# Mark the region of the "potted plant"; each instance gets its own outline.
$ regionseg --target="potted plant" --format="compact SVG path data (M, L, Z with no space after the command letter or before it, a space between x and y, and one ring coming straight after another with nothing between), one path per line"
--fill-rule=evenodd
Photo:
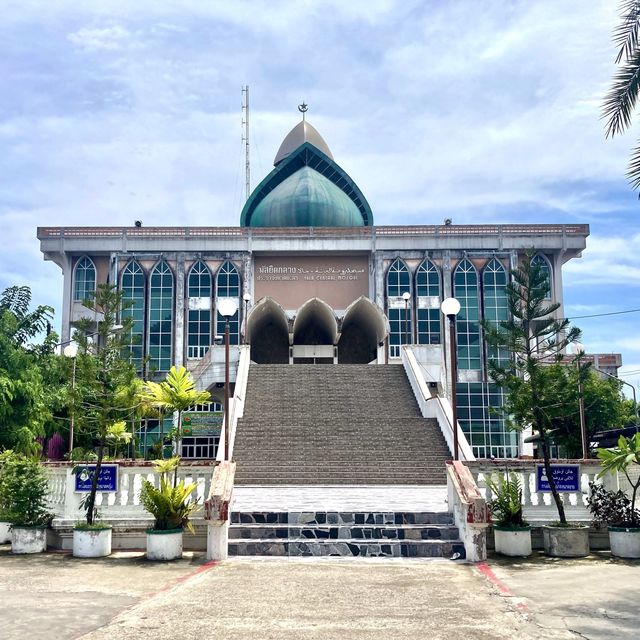
M191 495L197 486L195 482L187 483L182 479L178 482L172 481L171 476L179 464L179 455L170 459L157 461L155 465L155 471L159 476L159 488L148 480L144 480L140 495L140 500L145 509L155 518L153 528L147 530L147 558L151 560L172 560L182 557L182 543L183 531L186 526L193 534L193 527L189 520L189 516L198 508L197 500L193 499Z
M11 520L11 533L12 553L21 554L39 553L45 551L47 546L46 531L53 517L47 511L46 500L48 489L48 483L44 470L37 460L14 454L3 461L2 480L2 490L6 500L6 508Z
M507 556L528 556L532 553L531 538L531 527L525 520L523 516L521 479L515 474L506 473L506 477L501 475L496 480L492 477L487 479L487 485L493 496L489 504L492 514L496 520L493 524L495 551Z
M3 482L5 466L6 461L17 458L17 454L11 450L7 450L0 454L0 544L5 544L11 542L11 530L12 520L10 512L9 497L8 492Z
M632 467L640 467L640 432L631 437L620 436L617 447L609 449L598 448L597 453L603 468L598 475L598 479L608 473L624 473L632 489L632 496L625 508L619 509L614 518L610 518L609 525L610 548L613 555L624 558L640 558L640 515L636 508L637 493L640 486L640 476L636 475L635 482L629 472Z

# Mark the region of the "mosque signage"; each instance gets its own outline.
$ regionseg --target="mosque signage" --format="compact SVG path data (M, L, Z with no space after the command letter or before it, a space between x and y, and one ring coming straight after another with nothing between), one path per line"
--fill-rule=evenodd
M220 435L221 431L223 419L223 412L184 412L183 417L182 427L183 436L189 437L208 436Z
M100 492L113 492L117 491L118 483L118 465L114 464L105 464L101 466L98 479L97 490ZM79 465L74 468L75 484L74 492L89 492L91 491L96 465Z
M572 465L552 464L551 469L557 490L561 492L576 492L580 491L580 465ZM537 465L536 476L536 492L550 492L551 490L548 478L545 471L544 465Z
M256 257L254 263L254 283L256 300L266 296L272 297L287 309L295 309L310 298L316 297L322 299L335 309L344 309L357 298L369 294L369 261L367 255L343 256L280 256Z

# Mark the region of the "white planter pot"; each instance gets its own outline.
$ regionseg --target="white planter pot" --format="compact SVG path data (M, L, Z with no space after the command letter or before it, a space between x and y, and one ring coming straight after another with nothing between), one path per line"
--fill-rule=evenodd
M554 557L570 558L573 557L583 557L588 556L590 552L589 537L589 527L562 527L542 526L543 538L545 554Z
M107 556L111 554L112 530L110 527L102 529L74 529L73 534L73 556L83 558L91 558Z
M5 544L11 542L11 534L10 529L11 523L6 521L0 521L0 544Z
M47 531L46 527L22 527L14 525L11 530L11 540L12 546L11 551L15 554L31 554L40 553L46 551L47 545L47 541L46 537Z
M525 557L531 555L532 551L530 527L522 528L513 528L494 526L494 533L495 551L503 555L514 557Z
M612 555L622 558L640 558L640 528L609 527L609 531L610 547Z
M167 532L159 531L147 531L147 550L146 555L149 560L160 560L164 561L178 559L182 557L183 543L183 533L181 529L179 530L172 530Z

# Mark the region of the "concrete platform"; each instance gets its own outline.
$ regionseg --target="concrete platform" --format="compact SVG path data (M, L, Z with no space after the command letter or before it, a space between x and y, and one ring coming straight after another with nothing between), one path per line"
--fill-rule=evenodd
M446 485L318 485L302 486L280 485L245 485L235 487L232 507L232 511L287 511L291 512L314 511L367 511L380 512L405 511L448 512Z

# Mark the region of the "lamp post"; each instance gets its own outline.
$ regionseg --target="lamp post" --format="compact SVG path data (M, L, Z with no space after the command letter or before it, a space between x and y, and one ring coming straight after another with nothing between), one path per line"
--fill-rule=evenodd
M598 373L613 379L622 384L624 384L630 387L632 391L635 413L635 420L636 426L640 425L640 421L639 410L637 402L636 393L635 387L630 383L623 380L617 376L608 373L594 367L592 368Z
M411 295L409 291L405 291L402 295L405 305L405 316L404 321L405 319L404 326L405 344L409 344L410 340L409 341L408 322L408 305Z
M584 355L585 351L584 345L578 342L573 342L573 349L576 356L576 362L578 377L579 408L580 426L582 449L582 455L583 459L588 459L589 455L589 450L586 430L584 401L583 388L581 377L581 359Z
M76 358L78 350L78 346L75 342L71 342L63 348L63 352L64 356L73 360L72 367L72 378L71 382L72 386L72 395L75 391L76 367ZM74 427L75 407L74 409L75 397L72 402L70 418L69 445L69 455L72 452L74 439Z
M218 302L218 312L225 320L225 370L224 403L224 460L230 460L229 451L229 345L229 320L238 312L238 302L236 298L221 298Z
M247 322L248 306L251 299L251 295L248 292L243 295L244 307L244 336L243 343L247 345L247 332L248 326Z
M456 317L459 312L461 307L459 301L454 298L447 298L441 304L441 311L449 320L451 374L451 392L452 422L454 446L453 457L455 461L459 459L458 425L457 416L457 402L456 398L457 386L457 355L456 332Z

